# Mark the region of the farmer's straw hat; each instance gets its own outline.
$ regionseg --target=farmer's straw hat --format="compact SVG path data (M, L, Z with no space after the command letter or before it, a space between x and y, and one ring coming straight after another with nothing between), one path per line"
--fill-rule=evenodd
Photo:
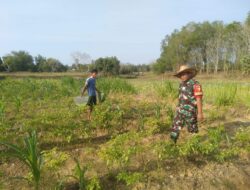
M181 74L187 72L191 73L193 78L197 73L197 70L194 68L188 65L181 65L179 71L178 71L173 75L175 76L179 78L180 78Z

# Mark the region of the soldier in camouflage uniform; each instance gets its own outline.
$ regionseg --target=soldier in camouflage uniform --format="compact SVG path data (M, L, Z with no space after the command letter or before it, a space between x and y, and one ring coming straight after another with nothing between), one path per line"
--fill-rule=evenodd
M179 88L179 102L178 106L176 110L176 114L173 122L172 131L170 135L171 139L176 143L179 136L180 131L185 125L187 128L188 132L193 133L198 133L198 129L197 120L202 120L203 118L202 107L202 95L203 95L201 86L198 81L192 78L197 74L195 73L197 73L195 69L190 67L186 65L182 65L184 66L181 66L179 71L174 75L182 80L181 81Z

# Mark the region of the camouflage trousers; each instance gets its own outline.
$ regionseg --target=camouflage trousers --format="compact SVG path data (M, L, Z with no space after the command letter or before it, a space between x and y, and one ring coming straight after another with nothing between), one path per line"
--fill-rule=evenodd
M185 110L179 109L177 109L176 114L173 121L172 128L171 138L176 141L178 138L180 131L183 127L187 127L188 132L193 133L198 133L197 115L194 113L189 112Z

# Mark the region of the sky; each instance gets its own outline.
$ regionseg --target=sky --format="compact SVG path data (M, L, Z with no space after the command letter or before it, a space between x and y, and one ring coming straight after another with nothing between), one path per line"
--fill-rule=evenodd
M12 51L24 50L35 56L39 54L46 57L52 57L58 59L63 63L69 65L73 64L72 53L77 52L86 53L90 55L92 59L96 59L100 57L115 56L123 63L129 63L138 64L149 63L160 57L160 46L161 42L167 34L171 34L175 29L179 29L183 26L192 21L196 22L211 21L219 20L228 23L235 21L244 22L250 9L250 0L143 0L0 0L0 56L4 56Z

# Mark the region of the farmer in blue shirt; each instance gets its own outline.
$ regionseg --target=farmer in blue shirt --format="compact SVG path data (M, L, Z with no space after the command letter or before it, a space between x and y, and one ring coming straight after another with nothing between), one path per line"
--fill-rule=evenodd
M96 90L99 94L99 90L96 87L96 77L98 73L99 72L95 69L94 68L91 72L91 73L90 77L86 79L85 85L82 91L82 97L86 90L87 90L89 98L88 99L87 105L89 106L88 119L91 120L91 115L93 108L94 105L96 105L97 98L96 97Z

